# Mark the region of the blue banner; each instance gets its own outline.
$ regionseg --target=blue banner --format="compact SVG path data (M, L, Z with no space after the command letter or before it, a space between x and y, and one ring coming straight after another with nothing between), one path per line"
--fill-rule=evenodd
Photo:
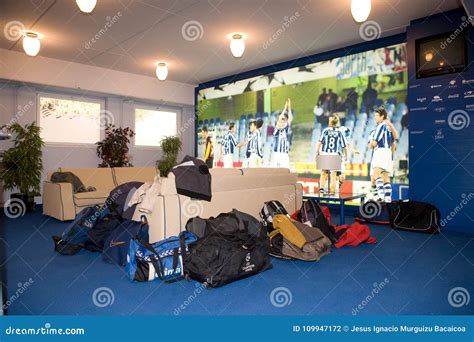
M208 342L217 341L287 341L401 341L461 341L472 342L474 338L473 330L474 325L472 316L410 316L388 317L366 317L288 316L242 317L224 316L218 317L202 316L188 317L154 316L103 317L48 316L6 316L0 318L0 341L60 341L64 340L81 341L127 341L127 342L144 340L161 341L204 341Z

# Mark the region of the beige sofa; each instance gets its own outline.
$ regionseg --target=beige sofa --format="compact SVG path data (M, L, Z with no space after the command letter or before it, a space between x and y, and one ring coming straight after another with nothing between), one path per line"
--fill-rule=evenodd
M50 216L62 221L67 220L73 220L78 212L84 208L98 204L104 204L111 190L121 184L132 181L149 182L153 181L157 170L153 167L122 167L120 168L61 168L57 171L66 172L71 172L79 177L86 187L95 187L97 191L73 194L73 189L71 183L54 183L50 181L52 174L48 174L47 180L43 184L43 214Z
M176 235L181 231L185 230L185 225L189 218L197 216L207 218L236 209L250 214L258 218L264 202L271 200L279 200L285 207L289 213L293 213L296 209L301 207L303 190L301 184L297 182L297 175L284 168L228 169L217 168L210 170L212 177L212 198L211 202L190 199L189 197L176 194L176 187L166 186L166 191L156 198L152 212L147 214L140 212L140 203L135 211L134 220L139 220L143 214L148 219L150 242L155 242L168 237Z

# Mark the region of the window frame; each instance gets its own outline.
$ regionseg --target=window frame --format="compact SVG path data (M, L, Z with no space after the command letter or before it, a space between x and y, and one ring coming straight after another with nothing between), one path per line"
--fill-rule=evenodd
M96 97L88 96L84 96L64 93L48 92L38 92L36 96L36 122L39 127L41 127L41 106L40 101L41 97L46 97L58 99L77 101L81 102L98 103L100 106L100 119L101 119L105 109L105 99ZM96 143L76 142L52 142L44 141L45 147L87 147L89 148L96 147ZM105 135L105 129L99 126L100 135L99 138L100 140L104 139Z
M171 112L176 114L176 131L175 136L178 136L182 141L182 133L180 129L181 117L182 113L182 109L177 107L169 106L156 105L140 103L133 104L133 129L135 133L135 137L133 139L133 147L137 149L148 150L162 150L160 145L155 146L151 145L137 145L136 140L136 136L137 132L136 127L136 110L139 109L155 111Z

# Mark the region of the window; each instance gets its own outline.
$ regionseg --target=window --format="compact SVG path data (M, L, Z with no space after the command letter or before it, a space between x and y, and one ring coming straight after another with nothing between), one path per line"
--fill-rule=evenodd
M177 134L177 113L172 111L168 111L140 108L135 108L135 146L147 146L158 147L161 139L168 136L173 136Z
M101 108L104 102L92 99L77 98L69 96L65 96L39 95L39 110L38 119L41 130L41 136L46 143L76 143L94 144L100 140L101 134Z

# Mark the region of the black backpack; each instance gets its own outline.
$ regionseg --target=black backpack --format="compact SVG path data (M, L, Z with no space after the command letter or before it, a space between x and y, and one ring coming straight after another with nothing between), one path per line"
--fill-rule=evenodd
M312 199L307 199L309 200L304 201L301 208L299 216L299 221L320 229L323 234L330 239L333 244L338 240L334 227L329 223L325 215L318 202Z
M112 212L105 216L99 221L95 224L93 228L88 231L88 235L87 239L84 244L84 248L90 251L95 252L102 252L104 248L106 241L115 229L120 226L123 220L119 214Z
M231 282L251 276L272 268L269 258L269 240L266 230L260 222L250 215L234 210L232 212L219 215L206 220L195 218L190 219L186 226L187 230L192 232L201 238L189 245L189 251L184 260L184 272L186 277L203 283L207 287L219 287ZM194 224L192 220L197 220Z
M288 215L288 213L284 206L278 201L277 200L273 200L271 201L265 202L259 214L262 220L263 226L267 227L268 231L272 231L273 230L273 226L272 224L273 220L273 216L279 214Z
M432 234L436 234L440 232L440 211L433 205L428 203L415 201L399 201L393 202L389 208L390 212L390 226L394 229Z

